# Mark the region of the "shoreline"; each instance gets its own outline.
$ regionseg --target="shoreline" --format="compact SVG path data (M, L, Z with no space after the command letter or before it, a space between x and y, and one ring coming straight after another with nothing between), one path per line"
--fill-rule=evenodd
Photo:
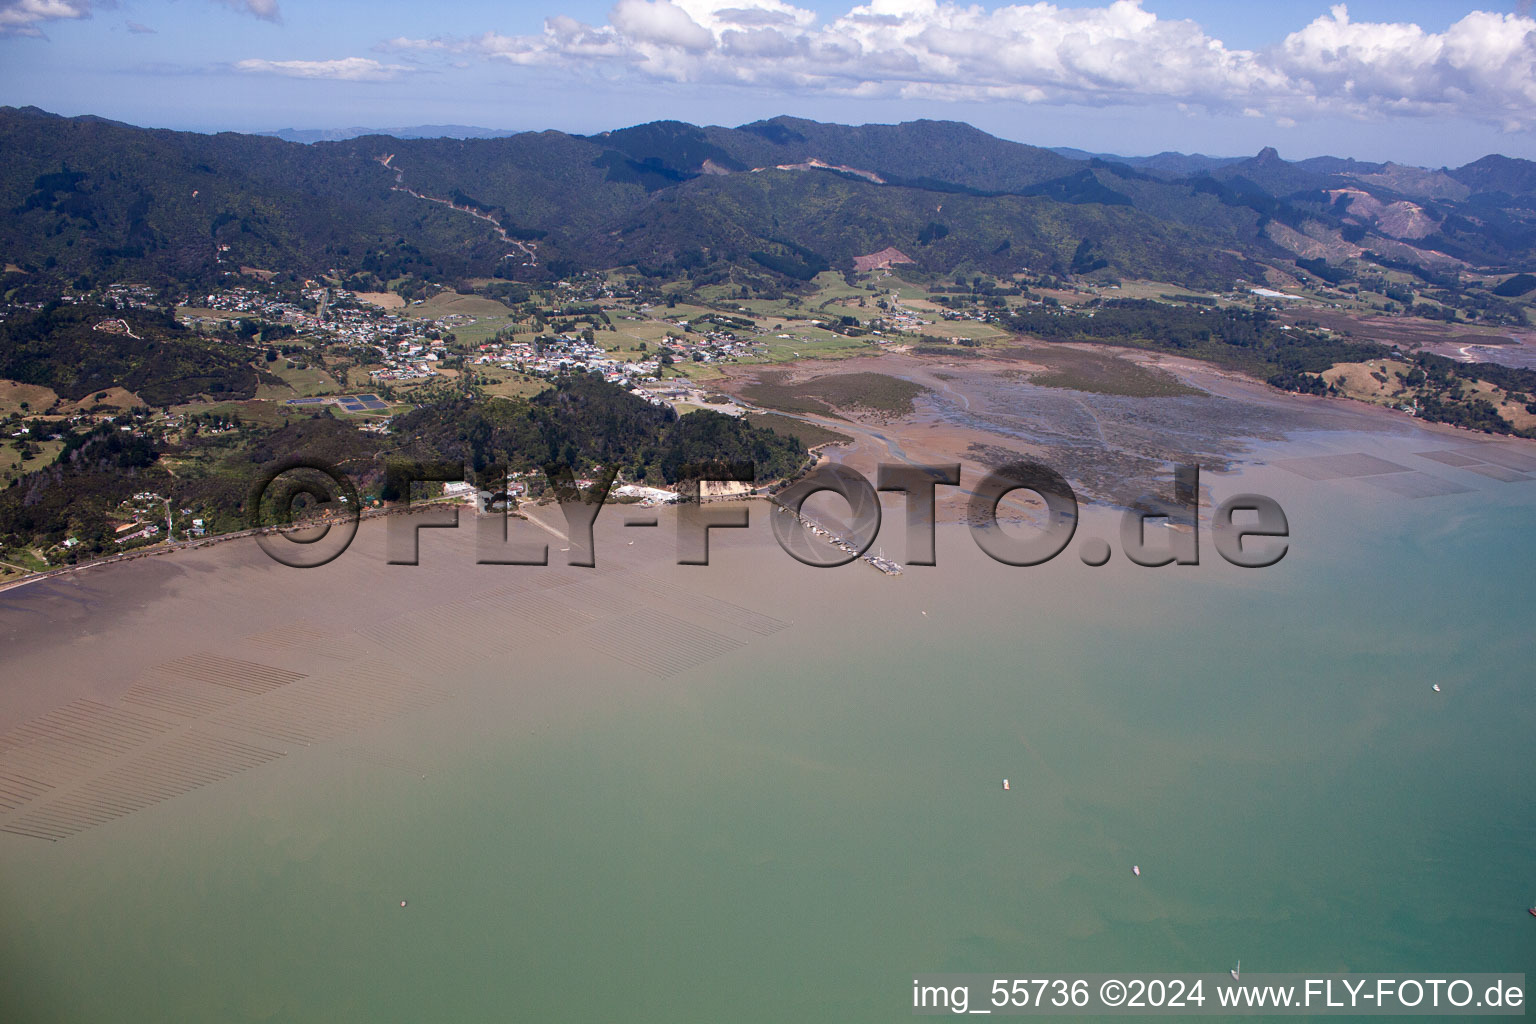
M255 528L204 537L196 541L165 542L80 563L34 572L20 578L0 583L0 594L34 583L53 578L81 573L147 558L167 556L182 552L199 550L224 543L282 532L286 527L272 526ZM409 513L439 502L422 502L411 506L364 510L359 513L359 522ZM328 527L337 524L333 522L324 524Z
M1164 370L1213 397L1283 408L1292 413L1320 413L1342 410L1362 419L1364 425L1395 430L1416 429L1452 440L1476 438L1479 443L1510 441L1536 444L1536 440L1515 435L1495 434L1423 419L1396 409L1347 396L1314 396L1282 391L1249 374L1187 358L1120 346L1065 342L1051 344L1086 352L1106 352L1135 364ZM856 436L846 440L828 441L807 449L812 465L846 461L876 439L889 450L889 436L920 425L918 414L872 422L853 418L857 411L837 408L838 418L802 413L792 414L753 405L755 411L785 415ZM157 544L73 565L50 568L0 582L0 595L46 580L82 574L141 559L159 557L281 531L284 527L263 527L204 537L198 540ZM986 371L993 376L1010 368L1000 361L988 359L962 360L894 353L833 362L811 359L771 365L770 369L790 368L816 376L851 372L864 362L876 364L892 356L930 368L949 367ZM438 500L361 511L359 521L405 514L442 502ZM568 544L568 535L531 512L545 503L532 501L514 513ZM739 364L725 378L734 383L765 369L757 364ZM769 499L764 494L712 498L709 502ZM1101 393L1052 388L1069 396L1090 397ZM1234 387L1238 395L1205 386L1215 381ZM1252 461L1235 451L1231 460L1241 465ZM1086 504L1114 504L1097 497L1088 497ZM1228 439L1237 448L1236 437Z

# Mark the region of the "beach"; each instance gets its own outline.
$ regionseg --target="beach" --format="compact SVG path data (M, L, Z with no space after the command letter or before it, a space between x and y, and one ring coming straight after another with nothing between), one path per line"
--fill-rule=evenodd
M527 523L517 536L550 544L550 566L479 565L474 526L420 531L420 565L387 565L384 521L364 521L350 550L317 570L277 565L248 538L51 579L0 594L0 1015L10 1019L408 1020L507 1016L545 1020L887 1020L903 1013L913 970L1227 970L1420 970L1461 963L1521 971L1536 950L1525 912L1536 796L1526 783L1536 710L1528 694L1529 509L1528 445L1434 429L1378 411L1278 397L1244 403L1245 432L1173 430L1195 396L1150 400L1141 428L1112 428L1104 446L1040 437L1064 395L992 394L948 381L974 403L998 402L984 436L949 405L922 401L908 420L843 420L855 443L830 452L870 477L879 460L962 461L969 484L992 446L1041 455L1086 495L1074 544L1046 566L1006 567L980 552L952 497L941 504L936 567L810 569L774 542L766 502L747 502L751 528L711 530L709 566L679 566L676 512L660 508L656 528L625 527L634 506L607 506L596 520L596 568L568 567L558 538ZM1117 538L1121 513L1105 496L1117 463L1151 466L1182 452L1202 459L1201 564L1144 569L1115 554L1097 569L1077 557L1086 538ZM1244 491L1272 495L1291 522L1287 557L1267 570L1229 566L1208 541L1210 508ZM905 562L900 499L887 495L879 546ZM1106 423L1117 424L1115 396L1070 394ZM534 513L562 529L557 508Z

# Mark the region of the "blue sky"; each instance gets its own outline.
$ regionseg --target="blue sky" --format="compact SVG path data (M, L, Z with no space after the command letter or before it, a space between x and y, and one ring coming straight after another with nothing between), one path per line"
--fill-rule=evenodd
M1287 158L1331 154L1431 165L1457 165L1492 151L1536 159L1536 26L1527 3L1460 3L1453 0L1234 3L1211 0L1120 0L959 4L930 0L548 0L443 4L282 0L0 0L0 102L71 114L94 113L138 124L197 130L456 124L591 132L661 118L733 125L782 113L848 123L933 117L963 120L1008 139L1134 155L1169 149L1231 155L1274 145Z

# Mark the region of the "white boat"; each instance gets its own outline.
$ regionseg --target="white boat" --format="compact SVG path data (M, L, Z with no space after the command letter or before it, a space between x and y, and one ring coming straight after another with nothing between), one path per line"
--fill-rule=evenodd
M1002 787L1004 791L1008 791L1010 789L1010 785L1009 780L1005 778L1002 783Z
M1139 878L1141 873L1140 870L1139 865L1133 865L1133 875Z
M1433 692L1441 692L1441 688L1440 684L1436 683L1432 685Z
M1239 958L1236 965L1230 972L1230 973L1234 980L1240 980L1240 972L1241 962Z

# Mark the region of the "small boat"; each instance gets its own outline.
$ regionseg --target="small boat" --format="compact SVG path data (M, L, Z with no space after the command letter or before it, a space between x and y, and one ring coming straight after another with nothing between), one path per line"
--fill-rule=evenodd
M1241 962L1239 958L1235 967L1231 971L1230 973L1234 980L1240 980L1240 972Z
M1140 877L1141 873L1139 865L1133 865L1133 876Z
M1009 780L1005 778L1002 783L1002 787L1004 791L1008 791L1010 789L1010 785Z
M1442 692L1440 684L1436 683L1432 685L1432 690L1437 693Z

